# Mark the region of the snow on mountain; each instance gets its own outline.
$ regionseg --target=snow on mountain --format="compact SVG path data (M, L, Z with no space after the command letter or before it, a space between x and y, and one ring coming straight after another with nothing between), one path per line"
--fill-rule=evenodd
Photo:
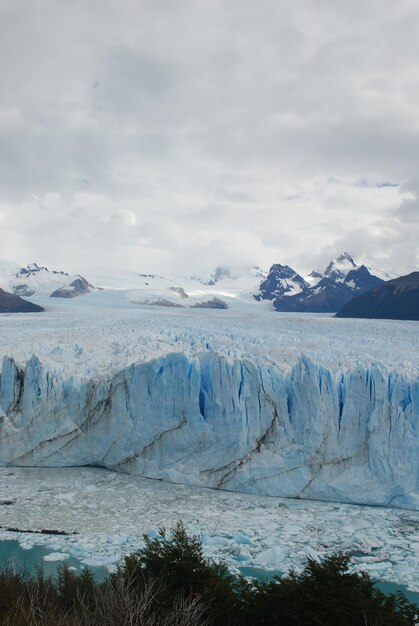
M8 291L9 283L12 277L18 274L21 268L18 264L12 261L0 259L0 287Z
M71 282L72 278L67 272L50 270L46 267L33 263L21 268L11 278L9 283L13 292L29 297L35 294L49 295L54 290L62 286L66 283Z
M2 464L37 466L97 465L121 471L170 481L261 494L419 508L416 473L419 445L419 339L415 323L388 322L276 315L255 303L250 310L164 309L117 304L111 307L111 293L95 292L86 301L52 301L52 308L29 325L19 318L4 317L0 321L0 356L4 356L0 384L0 459Z
M19 296L28 297L54 294L54 297L71 297L92 291L96 288L115 291L122 302L128 301L133 303L157 306L176 306L189 307L216 299L225 301L227 307L247 307L259 301L272 302L275 310L286 312L336 312L353 297L380 284L381 280L369 272L365 266L359 266L347 252L333 259L323 271L313 271L307 281L288 265L274 264L267 273L258 267L236 271L220 265L211 273L210 277L166 276L141 270L108 268L88 271L89 281L81 276L59 271L51 271L47 267L31 264L24 268L10 262L0 262L0 287Z
M218 266L213 272L210 277L208 281L204 284L210 285L214 285L222 280L226 278L231 278L231 276L229 268L221 266Z
M264 273L258 266L249 269L234 273L227 268L216 268L212 274L212 279L195 276L163 276L147 272L107 268L104 270L88 272L92 281L97 287L120 292L120 298L139 304L148 304L168 306L179 305L187 308L203 301L209 301L215 298L229 301L236 306L252 304L253 300L253 294L257 291L260 280L264 277Z
M23 267L11 262L2 260L0 263L0 287L19 296L25 297L29 297L41 295L49 295L53 292L60 289L65 288L72 290L71 284L78 280L86 280L78 275L70 275L69 273L62 271L51 270L44 266L33 263ZM89 290L95 289L91 284Z
M212 272L209 277L191 276L192 280L197 281L208 287L214 286L221 282L225 285L231 286L238 280L239 284L243 284L243 281L254 287L262 279L266 278L266 272L258 266L255 266L249 269L243 269L239 271L233 271L229 268L225 266L217 266ZM233 287L233 291L237 290L237 285L236 288Z
M273 306L277 311L288 312L336 312L355 296L374 288L383 282L380 278L371 274L364 265L358 266L350 255L345 252L335 259L333 259L323 271L315 270L308 276L309 280L297 294L281 294L274 299Z
M358 267L351 255L349 255L346 251L330 262L324 271L323 276L337 280L343 280L349 272L357 268Z
M314 269L306 278L306 279L310 286L314 286L322 279L326 277L335 280L343 280L348 273L350 271L357 268L358 266L352 256L348 252L344 252L337 257L331 260L327 266L323 269Z
M88 293L92 292L95 288L85 279L80 276L69 284L56 290L51 293L50 297L61 298L72 298Z
M280 297L298 294L309 286L307 282L294 270L287 265L275 264L271 267L265 279L259 284L259 292L254 296L256 300L273 300Z
M413 271L413 269L403 272L404 271L399 271L395 268L390 271L385 271L380 265L376 263L371 261L367 257L363 256L357 258L358 264L359 266L364 265L368 269L370 273L380 278L385 281L395 278L403 274L409 273L409 271Z

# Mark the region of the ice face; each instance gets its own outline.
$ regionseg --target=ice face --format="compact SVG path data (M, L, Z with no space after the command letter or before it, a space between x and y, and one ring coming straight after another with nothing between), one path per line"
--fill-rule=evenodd
M34 355L23 368L10 356L3 359L0 387L0 406L3 413L0 429L0 459L2 464L53 467L95 465L133 474L187 484L260 494L412 508L419 509L419 380L401 372L388 372L385 367L360 365L344 372L331 370L301 355L289 372L257 359L235 358L208 348L188 356L183 352L175 352L128 366L108 375L80 377L55 370Z

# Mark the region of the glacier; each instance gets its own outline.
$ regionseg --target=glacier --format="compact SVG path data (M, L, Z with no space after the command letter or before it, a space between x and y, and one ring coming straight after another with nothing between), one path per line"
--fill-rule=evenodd
M98 466L130 474L179 483L256 494L419 509L419 379L407 371L395 371L376 363L352 365L348 368L329 368L302 354L287 369L267 360L232 355L208 346L189 354L184 351L167 350L165 354L102 372L69 371L35 355L23 363L9 354L3 357L0 382L0 465L53 467Z

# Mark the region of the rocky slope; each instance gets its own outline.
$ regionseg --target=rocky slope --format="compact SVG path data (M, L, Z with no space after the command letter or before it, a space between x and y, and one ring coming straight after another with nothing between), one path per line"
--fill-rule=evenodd
M271 270L267 280L260 285L260 295L264 299L273 299L274 310L286 312L305 312L328 313L337 311L356 295L360 294L381 284L383 279L373 276L364 265L358 266L350 255L345 253L330 262L324 271L315 270L308 277L310 282L306 281L287 266L272 266L289 270L288 275L293 275L291 284L284 283L284 279L281 275L279 280L275 280L275 272ZM263 293L269 283L268 293Z
M94 287L83 277L80 276L69 284L58 289L51 293L50 297L59 298L73 298L90 292L94 290Z
M309 284L294 270L287 265L275 264L271 266L266 278L259 284L259 293L255 295L255 300L274 300L284 296L290 296L301 292L308 288Z
M42 307L25 300L18 296L7 292L0 288L0 313L16 313L37 312L41 312L45 310Z
M340 309L336 315L338 317L353 317L383 319L408 320L419 320L419 272L414 272L410 274L388 281L356 298L351 299L345 306Z

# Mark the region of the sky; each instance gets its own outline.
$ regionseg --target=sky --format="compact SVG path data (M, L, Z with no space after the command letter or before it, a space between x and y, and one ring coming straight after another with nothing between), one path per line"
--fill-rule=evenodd
M187 0L0 0L0 256L24 264L35 261L56 269L99 267L129 268L143 272L206 273L219 264L239 268L286 263L303 273L320 266L344 250L388 270L419 267L419 8L418 0Z

